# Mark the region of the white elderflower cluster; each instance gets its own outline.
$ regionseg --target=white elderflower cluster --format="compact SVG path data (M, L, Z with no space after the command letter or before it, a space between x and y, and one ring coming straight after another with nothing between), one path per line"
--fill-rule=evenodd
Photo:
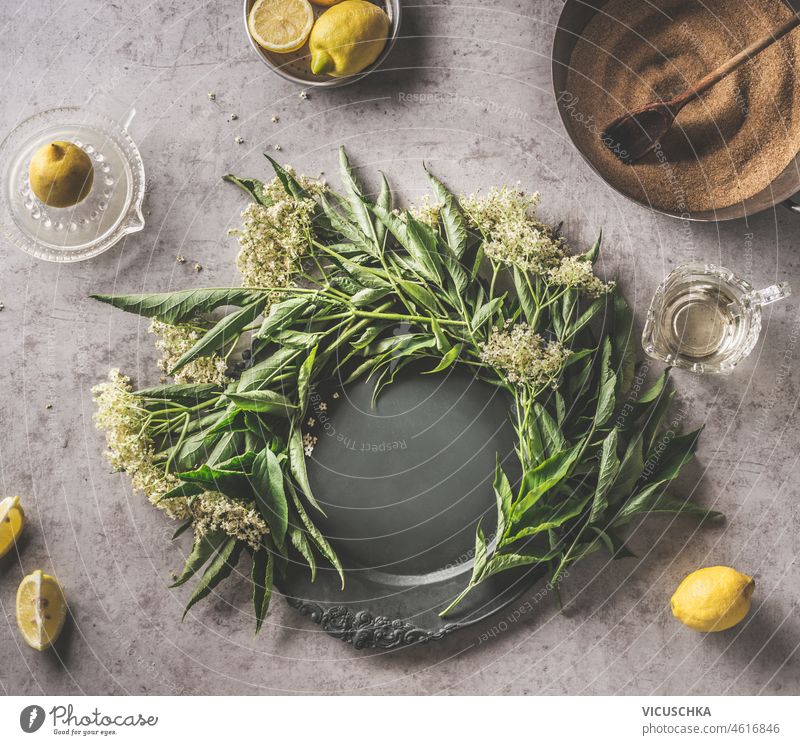
M546 342L525 323L519 323L500 329L493 329L488 342L481 344L481 356L484 362L501 371L508 382L513 384L528 383L537 387L555 386L562 367L570 352L558 342Z
M242 212L243 226L240 230L233 230L229 233L238 238L241 249L237 259L237 266L242 276L243 287L291 287L300 262L310 254L309 236L315 204L314 199L297 199L287 194L277 177L264 187L264 200L269 206L252 203ZM301 176L297 180L312 195L322 194L326 190L324 185L311 179Z
M96 386L92 390L97 409L94 419L98 429L105 432L108 448L107 457L113 468L127 473L135 489L143 491L150 501L155 504L171 518L184 519L189 515L186 499L182 498L159 501L162 496L180 483L174 476L165 473L163 469L154 463L154 446L145 432L146 414L140 407L137 398L133 395L128 377L113 369L109 374L107 381Z
M408 210L414 218L434 229L438 227L440 216L441 204L437 203L431 203L429 195L425 194L419 204L411 205Z
M113 468L127 473L134 489L144 492L148 499L172 519L193 518L195 530L201 533L220 530L257 548L262 536L268 532L268 527L254 506L241 503L217 492L205 492L189 499L182 497L161 500L162 496L181 483L175 476L164 472L163 468L154 462L154 448L145 431L146 413L140 408L138 399L132 392L129 378L116 369L110 371L107 381L94 387L92 391L98 409L94 417L97 428L105 432L108 446L107 457Z
M539 202L539 194L526 195L522 191L505 187L492 187L486 195L474 194L461 198L460 203L472 228L480 232L485 238L484 250L486 255L495 261L516 266L524 270L542 274L558 264L565 255L564 241L555 236L552 229L535 219L534 212Z
M268 527L258 511L253 504L246 504L229 498L219 492L206 492L190 500L189 508L193 519L196 533L201 535L215 531L221 531L230 536L248 543L253 549L257 549L264 535L268 533Z
M154 345L162 353L162 358L158 363L159 369L168 374L175 364L204 334L203 330L184 324L169 324L153 319L149 331L158 337ZM227 362L215 353L211 355L200 357L188 363L173 376L176 383L212 383L221 386L230 381L227 375Z
M605 283L593 273L592 263L575 256L570 256L564 258L559 264L548 271L549 280L551 284L562 286L580 291L593 297L597 297L612 290L616 286L614 282Z

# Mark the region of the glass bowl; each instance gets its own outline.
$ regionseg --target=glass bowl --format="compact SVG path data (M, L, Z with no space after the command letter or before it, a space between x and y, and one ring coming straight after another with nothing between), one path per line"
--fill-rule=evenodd
M309 63L310 55L307 43L294 52L283 54L274 53L264 49L252 38L248 26L248 15L256 0L244 0L243 6L244 26L245 32L252 47L266 65L279 76L307 87L324 88L340 87L359 80L374 71L385 61L398 37L401 19L401 0L371 0L374 4L383 9L389 17L390 25L386 44L379 56L373 63L359 73L350 76L338 78L327 75L315 75L311 72ZM312 5L315 18L330 8L315 5Z
M75 262L93 257L109 249L126 235L141 230L144 226L142 207L145 185L144 169L140 153L126 130L135 113L130 111L124 122L120 124L103 115L82 107L64 107L41 112L24 121L13 130L0 145L0 229L18 248L39 259L56 262ZM92 160L94 171L92 189L85 199L72 207L56 208L45 205L31 192L27 171L34 153L42 146L55 140L69 141L82 148Z

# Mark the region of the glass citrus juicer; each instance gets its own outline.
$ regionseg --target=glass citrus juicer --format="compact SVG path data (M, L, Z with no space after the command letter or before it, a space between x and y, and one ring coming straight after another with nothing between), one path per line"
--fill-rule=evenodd
M757 342L761 329L762 307L790 296L790 286L782 282L759 291L728 269L709 264L686 264L670 273L657 289L648 312L643 335L643 348L648 355L669 365L699 373L727 373L748 356Z
M0 145L0 229L14 245L36 258L57 262L73 262L90 258L107 250L128 234L144 228L142 210L145 182L144 168L138 149L127 131L136 111L131 110L118 122L87 107L54 108L37 114L20 123ZM93 177L90 191L80 202L68 207L53 207L43 203L32 190L29 178L31 159L41 147L56 141L69 142L83 150L93 165Z

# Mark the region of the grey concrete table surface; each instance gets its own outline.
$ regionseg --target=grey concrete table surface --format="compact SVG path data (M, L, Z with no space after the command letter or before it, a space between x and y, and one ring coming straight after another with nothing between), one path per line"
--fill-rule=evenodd
M277 599L261 636L254 638L246 583L234 581L179 623L186 591L167 588L187 549L186 541L169 542L172 527L102 459L103 439L93 428L90 388L116 365L142 383L155 382L155 353L144 322L88 300L89 293L236 284L235 241L227 235L245 203L244 195L219 180L222 174L266 175L265 149L309 175L336 173L336 147L343 142L366 174L381 168L410 201L425 191L422 160L462 192L503 182L542 192L542 215L560 221L574 246L587 246L601 227L607 232L602 273L619 278L640 323L659 279L680 262L699 258L732 267L762 286L784 278L798 285L799 217L782 210L723 225L689 225L651 214L619 198L584 165L562 131L549 86L549 50L560 2L406 2L402 37L384 70L355 85L300 98L300 89L270 73L248 48L237 0L184 3L38 0L0 3L1 132L37 110L109 96L138 111L132 128L147 169L146 229L92 262L61 266L34 261L0 239L1 377L0 494L22 494L29 521L19 555L0 561L0 691L11 694L495 693L562 694L800 693L797 659L800 528L797 423L800 298L767 309L762 341L736 375L724 379L675 374L678 395L674 418L688 427L706 425L699 456L681 487L728 514L725 524L699 529L691 522L653 519L635 528L630 540L639 557L610 563L598 555L572 571L564 588L568 604L564 615L534 592L508 612L437 644L387 653L362 653L328 637ZM685 573L708 564L731 564L755 576L757 585L752 614L736 631L706 636L689 631L672 619L667 600ZM55 572L68 592L74 619L54 653L38 654L23 645L14 620L14 591L23 574L39 567Z

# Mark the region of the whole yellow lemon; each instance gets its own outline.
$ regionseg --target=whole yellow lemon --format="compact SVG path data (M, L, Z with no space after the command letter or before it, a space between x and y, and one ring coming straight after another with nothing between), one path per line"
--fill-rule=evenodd
M752 578L732 568L723 566L714 566L700 569L688 575L680 584L671 599L671 607L674 616L688 627L703 632L712 632L723 631L736 625L747 615L755 585Z
M32 191L39 200L48 206L62 208L73 206L87 197L92 188L94 169L90 158L81 148L70 142L62 141L55 141L41 147L33 156L29 169L29 180Z
M343 0L310 0L314 5L328 7L342 1Z
M344 77L358 73L374 62L385 46L390 24L389 18L384 10L365 0L344 0L326 11L318 18L312 29L309 39L309 47L311 54L311 69L314 74L328 74L334 77Z

